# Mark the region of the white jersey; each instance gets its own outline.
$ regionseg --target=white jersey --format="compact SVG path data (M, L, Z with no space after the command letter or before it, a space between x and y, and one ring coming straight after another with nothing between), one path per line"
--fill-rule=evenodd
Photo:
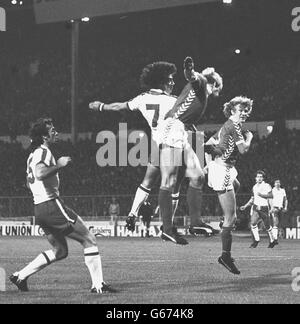
M27 182L32 193L35 205L57 198L59 195L59 177L57 173L54 175L44 180L38 180L36 177L36 165L40 163L44 163L48 167L57 165L55 159L50 150L46 146L42 145L29 155L27 162Z
M159 89L151 89L151 90L140 95L128 102L128 108L132 111L139 110L147 121L151 129L152 133L152 138L157 144L161 144L161 140L157 130L160 123L164 120L166 115L173 107L176 102L177 98L171 95L170 95Z
M286 198L286 193L285 189L281 188L278 189L274 187L272 190L273 196L273 207L282 208L284 207L284 198Z
M266 195L272 191L272 188L268 183L262 182L263 183L254 185L253 189L254 205L261 206L259 207L264 207L268 206L268 200L267 198L263 198L259 196L258 197L258 193L265 195Z

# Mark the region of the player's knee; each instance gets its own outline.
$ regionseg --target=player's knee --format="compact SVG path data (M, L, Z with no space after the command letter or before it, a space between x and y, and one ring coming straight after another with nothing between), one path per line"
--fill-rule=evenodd
M161 187L167 188L173 191L175 189L177 181L177 177L175 176L172 176L168 177L163 177L161 181Z
M204 183L205 179L206 178L201 176L197 178L191 178L190 181L190 186L194 188L202 190L203 188Z
M97 244L96 237L90 233L85 237L85 243L83 244L87 247L90 247L97 246Z

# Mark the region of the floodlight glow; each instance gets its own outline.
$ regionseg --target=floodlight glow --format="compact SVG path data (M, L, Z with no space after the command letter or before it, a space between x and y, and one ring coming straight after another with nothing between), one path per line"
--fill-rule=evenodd
M83 22L89 22L90 20L90 18L89 17L85 17L81 19Z

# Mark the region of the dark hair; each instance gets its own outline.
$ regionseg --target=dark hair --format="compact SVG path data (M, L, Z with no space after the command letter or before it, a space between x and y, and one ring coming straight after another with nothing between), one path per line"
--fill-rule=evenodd
M258 170L256 173L257 176L259 174L263 176L263 180L264 178L265 180L266 174L263 170Z
M41 118L32 124L32 125L29 132L29 136L31 140L31 144L30 148L31 152L32 152L45 142L43 138L44 136L48 136L49 132L49 125L50 127L54 124L51 118Z
M154 63L147 65L143 70L140 77L140 83L141 87L145 90L150 90L151 88L160 89L164 90L164 85L168 83L168 79L169 75L174 75L177 71L177 69L175 65L171 63L167 62L154 62Z

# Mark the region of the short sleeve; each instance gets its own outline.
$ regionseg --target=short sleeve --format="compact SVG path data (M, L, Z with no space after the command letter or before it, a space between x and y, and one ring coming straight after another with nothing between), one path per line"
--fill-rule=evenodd
M283 196L286 197L287 197L285 189L283 189Z
M142 100L143 96L141 95L138 96L132 99L127 103L129 110L134 111L139 110L141 106L143 103L143 98Z
M235 143L237 144L235 145L238 145L244 142L244 138L242 134L242 130L240 124L238 123L233 123L232 131L232 135Z
M266 191L267 193L272 192L273 194L273 192L272 188L270 184L266 184Z
M51 155L50 151L44 148L38 148L33 154L32 166L33 164L34 166L40 163L44 163L46 166L50 166L51 160Z

